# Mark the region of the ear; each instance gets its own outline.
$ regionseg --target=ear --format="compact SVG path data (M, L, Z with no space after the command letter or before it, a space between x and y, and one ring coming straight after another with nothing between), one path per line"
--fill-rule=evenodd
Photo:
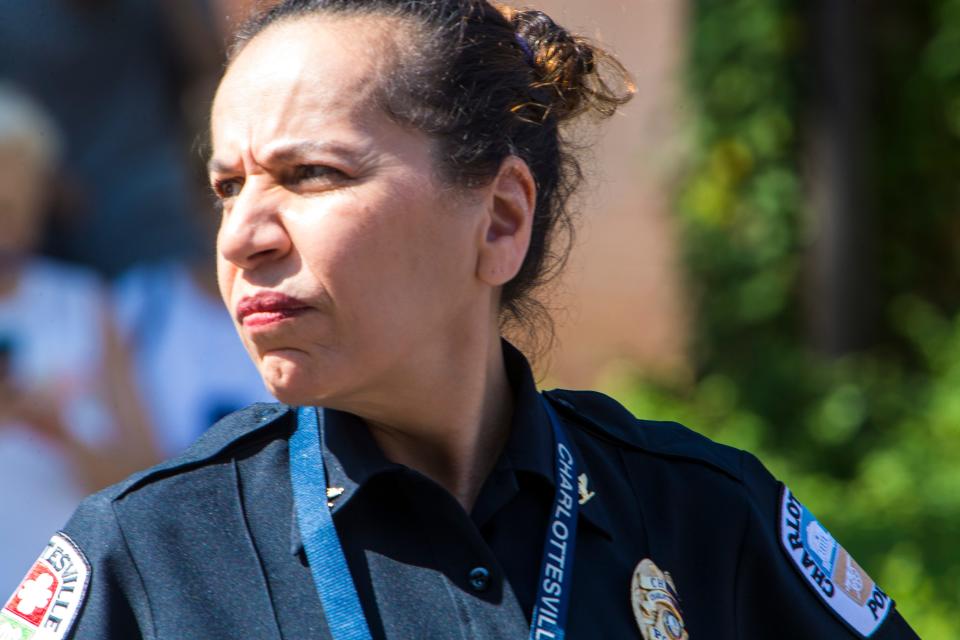
M494 288L508 283L519 272L529 247L534 213L536 205L536 185L530 169L523 160L515 156L509 156L502 162L497 175L490 185L485 204L485 216L481 231L477 265L477 278Z

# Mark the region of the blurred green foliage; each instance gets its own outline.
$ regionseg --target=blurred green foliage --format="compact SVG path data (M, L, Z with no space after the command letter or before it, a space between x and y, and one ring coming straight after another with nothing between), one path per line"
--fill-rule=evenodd
M690 97L696 105L694 157L678 193L689 281L694 291L698 321L694 358L697 376L694 384L674 385L635 378L612 383L638 416L680 420L717 440L756 452L777 477L783 478L897 601L899 609L924 639L960 639L960 353L960 76L960 0L877 1L865 17L870 94L868 119L871 138L867 200L873 203L877 262L872 271L882 310L874 347L842 358L826 358L810 350L803 319L802 268L805 247L803 166L804 104L815 87L806 64L809 22L801 0L693 0L688 70Z

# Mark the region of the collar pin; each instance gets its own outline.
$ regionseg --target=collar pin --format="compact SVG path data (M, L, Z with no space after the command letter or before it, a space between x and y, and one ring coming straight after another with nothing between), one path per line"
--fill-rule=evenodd
M345 489L342 487L328 487L326 491L326 495L328 499L328 507L334 506L332 500L335 499L344 493Z
M585 472L578 476L578 482L579 504L583 505L591 499L596 493L588 490L588 484L589 480Z

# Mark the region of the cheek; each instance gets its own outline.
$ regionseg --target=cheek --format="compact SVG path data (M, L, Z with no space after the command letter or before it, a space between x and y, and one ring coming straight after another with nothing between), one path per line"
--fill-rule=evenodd
M329 228L305 258L331 288L334 299L347 297L355 306L353 312L395 316L449 298L453 290L462 289L472 270L468 267L470 252L464 241L471 236L465 231L467 219L457 219L458 212L445 212L430 202L408 198L393 198L388 202L372 203L360 210L355 210L349 224L339 228Z
M383 237L389 235L388 231L361 211L355 209L342 216L334 212L327 212L325 216L289 227L296 246L296 253L302 262L300 284L303 288L302 293L331 303L336 324L341 332L346 331L352 333L358 331L391 302L384 297L391 291L393 273L389 265L395 264L394 248L383 242Z
M401 341L419 342L432 340L440 333L445 333L453 327L464 322L464 314L475 308L480 292L476 289L474 248L469 242L470 234L464 232L463 221L454 219L460 212L431 211L422 219L397 230L397 235L403 239L402 250L395 247L393 253L386 247L381 254L390 258L383 265L382 279L378 294L381 304L377 321L385 334Z

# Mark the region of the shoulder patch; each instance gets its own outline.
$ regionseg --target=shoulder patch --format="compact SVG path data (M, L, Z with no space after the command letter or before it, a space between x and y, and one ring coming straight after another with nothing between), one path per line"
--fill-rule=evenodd
M780 542L787 555L802 575L805 581L837 616L864 638L870 637L884 621L892 608L892 601L875 583L850 555L803 505L787 487L783 485L779 522Z
M83 604L90 576L89 563L78 547L62 532L52 537L49 543L0 612L0 640L59 640L66 637L72 627Z

